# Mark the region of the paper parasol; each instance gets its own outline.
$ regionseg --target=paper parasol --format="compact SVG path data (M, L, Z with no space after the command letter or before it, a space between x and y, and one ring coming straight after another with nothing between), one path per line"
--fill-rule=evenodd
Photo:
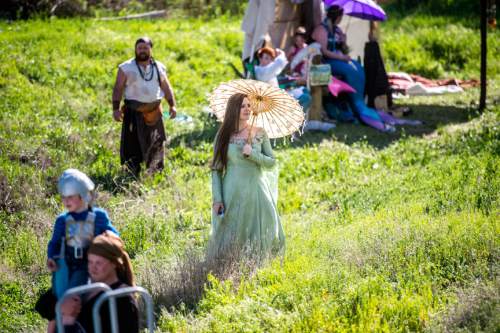
M209 99L211 109L219 121L223 121L226 110L226 106L229 99L234 94L239 93L247 95L251 106L252 114L250 119L252 126L257 126L263 128L266 132L269 138L278 138L290 135L295 132L299 131L304 121L304 112L298 101L285 91L279 88L260 81L239 79L220 84L212 93Z

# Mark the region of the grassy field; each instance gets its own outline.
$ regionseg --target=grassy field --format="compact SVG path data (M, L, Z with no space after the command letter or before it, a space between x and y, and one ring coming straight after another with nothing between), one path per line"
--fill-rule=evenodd
M98 205L108 210L131 255L140 284L147 286L157 301L157 323L160 331L260 331L405 332L409 331L496 332L500 329L499 230L500 157L499 110L499 42L497 31L489 36L489 107L482 115L476 111L479 92L475 88L462 94L404 100L413 110L411 118L425 121L422 127L403 127L393 134L384 134L363 126L342 124L328 134L307 134L292 143L277 141L275 146L280 165L280 211L287 238L287 251L282 263L277 259L250 276L243 274L224 282L210 277L202 298L195 304L172 306L163 302L172 275L184 264L186 251L202 252L208 237L211 200L208 163L216 124L206 113L207 95L219 82L234 78L229 62L238 66L242 40L238 19L223 18L209 21L181 20L137 22L102 22L90 20L61 20L0 23L0 260L0 332L43 331L45 322L31 309L37 297L50 283L45 267L46 248L54 218L62 209L56 188L57 177L69 166L86 171L99 186ZM193 123L166 121L169 138L165 172L138 182L127 182L119 167L119 124L111 120L110 97L117 64L133 56L132 41L146 33L155 41L154 56L166 64L177 98L180 112L193 117ZM479 32L473 23L421 16L396 19L383 28L386 62L391 70L405 70L431 76L479 77Z

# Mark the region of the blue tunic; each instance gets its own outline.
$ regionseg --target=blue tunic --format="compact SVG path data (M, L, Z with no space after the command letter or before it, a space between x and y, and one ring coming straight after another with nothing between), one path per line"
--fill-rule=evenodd
M67 212L63 213L57 217L53 231L52 239L48 242L48 258L52 259L60 253L61 242L66 233L66 221L69 214L76 221L86 221L89 210L79 213ZM95 218L94 237L103 233L108 230L119 236L118 232L112 224L107 213L104 209L91 207L90 211L94 212ZM69 256L69 251L66 252Z
M57 217L54 228L52 238L48 244L48 258L56 261L58 267L57 271L53 273L52 282L52 289L55 295L60 298L68 288L75 287L86 283L88 279L87 260L87 251L91 241L94 237L103 233L108 230L118 235L117 230L113 227L106 211L102 209L90 207L89 210L80 213L66 212ZM64 251L64 258L55 258L61 254L61 247L63 240L65 244Z

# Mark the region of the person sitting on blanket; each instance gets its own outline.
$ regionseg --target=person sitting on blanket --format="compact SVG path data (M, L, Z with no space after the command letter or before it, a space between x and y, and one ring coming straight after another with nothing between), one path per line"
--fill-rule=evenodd
M277 76L281 73L288 63L284 52L279 49L273 49L269 47L265 47L258 50L259 65L255 66L255 71L256 79L267 83L275 87L279 87L278 79ZM289 90L289 93L296 99L303 108L305 113L310 106L311 100L309 92L305 89L299 88Z
M293 39L293 44L290 48L287 53L287 58L290 63L297 54L308 46L306 42L306 31L304 27L298 27L295 31ZM306 66L306 60L304 59L292 68L290 68L292 76L297 76L302 78L305 77ZM303 84L306 82L299 82Z
M269 47L264 47L259 49L257 53L259 61L259 65L255 66L255 71L256 79L267 83L273 86L277 87L279 86L277 76L281 73L288 63L288 61L283 51L279 49L273 49Z
M386 132L394 132L395 128L392 124L384 121L384 120L375 109L367 107L364 101L364 95L365 77L364 70L360 63L350 58L347 52L346 36L338 26L343 16L343 10L340 6L332 5L327 9L327 16L321 25L317 26L314 31L312 37L316 41L321 45L321 50L323 54L323 61L331 66L332 75L339 76L356 91L349 94L352 109L364 123L377 129Z
M418 125L422 122L415 120L406 120L398 119L383 111L368 107L365 103L364 99L365 79L365 73L364 69L359 62L352 60L348 54L348 48L346 42L346 36L338 26L342 19L343 15L343 9L337 5L331 5L327 11L327 16L323 23L316 27L312 36L321 46L321 50L323 54L323 61L331 66L332 75L338 76L356 91L348 94L352 108L362 122L374 128L384 132L395 132L395 125Z

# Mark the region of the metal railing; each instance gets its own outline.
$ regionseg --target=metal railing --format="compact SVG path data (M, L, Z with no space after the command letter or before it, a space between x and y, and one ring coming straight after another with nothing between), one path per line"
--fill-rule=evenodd
M81 286L69 289L60 300L56 303L56 309L57 331L63 333L64 333L64 327L62 318L61 307L62 303L68 298L75 295L80 295L94 291L104 291L104 293L98 297L92 309L93 319L93 324L95 333L102 333L100 310L103 303L108 299L112 333L119 333L118 312L117 314L116 298L132 295L137 293L141 295L146 305L147 322L148 332L153 333L154 329L153 304L152 298L148 292L142 287L130 287L120 288L113 290L107 285L103 283L95 283L87 285Z
M57 331L63 333L64 333L64 327L62 318L61 307L64 301L71 296L80 295L95 291L111 291L111 288L107 285L103 283L92 283L92 284L75 287L67 290L61 299L59 299L56 305L56 317Z
M144 288L135 286L137 287L127 287L109 291L106 292L99 297L93 307L93 315L94 333L102 333L101 320L99 310L103 303L108 300L110 315L112 333L119 333L119 327L116 306L116 298L122 297L139 293L146 303L146 307L148 331L152 333L154 332L153 305L152 299L149 293Z

